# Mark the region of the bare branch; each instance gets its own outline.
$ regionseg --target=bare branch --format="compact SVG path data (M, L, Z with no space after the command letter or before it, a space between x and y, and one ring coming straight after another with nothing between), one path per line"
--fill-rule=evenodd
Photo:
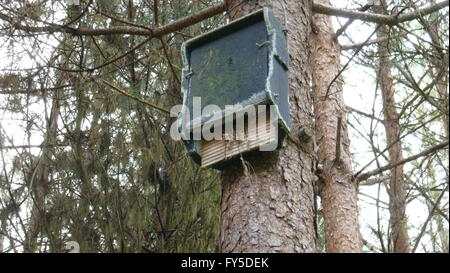
M342 17L355 20L359 20L381 24L394 25L404 22L413 20L425 15L433 13L449 6L449 0L447 0L436 4L428 6L406 14L398 16L369 13L336 8L328 5L316 3L313 4L313 12L335 16Z
M147 28L135 26L118 26L107 28L103 28L95 29L82 27L78 28L74 28L66 25L55 25L35 27L25 25L18 21L14 18L3 13L0 13L0 19L9 22L13 28L27 32L40 33L55 33L59 32L64 33L68 33L76 35L82 35L95 36L117 34L141 35L153 37L159 37L179 30L185 28L226 11L226 5L223 1L210 7L204 9L198 12L182 18L163 26L155 28Z
M449 141L447 139L447 141L432 147L418 154L411 156L393 164L389 164L372 171L358 175L356 178L357 181L362 181L368 179L369 177L383 173L383 172L404 164L417 159L421 157L426 156L444 148L449 145Z
M341 50L349 50L356 49L367 46L384 42L390 39L398 38L407 35L407 33L401 33L397 35L393 35L386 37L379 38L366 42L362 43L358 43L347 45L343 45L341 46Z
M377 177L370 179L368 179L360 183L359 186L370 186L375 185L380 183L384 183L386 180L390 179L391 175L385 175L383 176Z
M448 189L448 183L447 186L445 190L443 190L437 199L426 220L422 227L420 232L416 239L412 252L413 253L415 252L418 246L418 245L424 234L427 226L431 219L434 215L437 208L442 198Z
M170 114L171 112L168 110L159 106L146 101L140 98L136 97L132 95L126 91L119 88L104 80L102 80L103 83L108 86L122 94L141 103L142 103L162 112Z

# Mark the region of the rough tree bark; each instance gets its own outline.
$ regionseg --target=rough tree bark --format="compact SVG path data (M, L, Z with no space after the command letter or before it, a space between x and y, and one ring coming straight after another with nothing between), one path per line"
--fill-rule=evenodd
M389 39L378 42L378 53L379 57L378 68L378 79L382 94L384 118L384 125L386 133L386 143L388 147L389 159L389 164L395 164L403 159L402 146L399 140L400 130L399 115L396 108L396 104L394 96L395 91L393 85L393 78L391 72L392 66L389 55ZM407 220L405 212L406 206L406 197L404 176L403 165L400 165L390 170L389 195L390 229L391 228L390 238L393 245L393 251L399 253L410 252L409 240L407 224ZM377 32L378 38L389 36L389 27L382 25ZM385 1L381 1L381 5L374 6L375 13L385 13L385 9L386 5Z
M322 201L324 221L326 248L327 252L362 252L362 239L359 229L357 199L357 186L352 174L350 151L346 119L346 108L343 98L343 88L341 79L335 81L330 87L330 84L341 68L340 59L340 48L333 30L330 16L317 14L313 18L313 33L311 39L311 49L313 92L314 96L315 130L317 142L317 155L319 163L323 168L318 185L319 193ZM316 0L317 3L329 5L329 0Z
M220 243L222 252L316 252L315 212L313 183L315 178L314 171L315 160L313 154L312 143L295 144L291 137L284 141L283 146L279 151L250 156L246 158L250 172L243 172L243 166L232 166L222 172L221 236ZM282 24L286 15L288 34L288 44L290 56L289 80L290 92L290 110L293 128L312 126L312 102L310 92L309 80L311 75L309 64L309 41L311 10L311 1L301 0L271 1L267 0L253 1L227 0L229 15L234 19L266 6L270 8Z

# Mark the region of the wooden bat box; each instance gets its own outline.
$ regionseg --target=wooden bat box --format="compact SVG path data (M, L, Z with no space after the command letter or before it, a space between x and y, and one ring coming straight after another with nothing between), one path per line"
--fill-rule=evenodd
M267 8L265 8L217 29L185 42L182 47L183 68L182 75L183 108L179 116L178 123L179 129L188 152L195 161L205 167L210 166L217 168L221 168L240 154L253 150L267 143L280 140L290 129L288 71L288 58L286 35L284 28ZM272 105L271 110L276 112L274 116L277 122L276 131L270 129L270 120L265 124L258 124L253 128L249 122L245 129L248 135L248 140L213 140L207 141L202 138L193 139L192 135L195 130L201 130L207 123L224 122L231 116L236 120L236 113L243 109L248 109L259 105Z

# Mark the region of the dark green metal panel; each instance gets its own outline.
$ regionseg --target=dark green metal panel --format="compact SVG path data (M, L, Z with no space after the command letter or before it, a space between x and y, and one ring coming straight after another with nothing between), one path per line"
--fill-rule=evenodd
M250 99L255 94L265 90L265 82L268 71L268 47L264 46L258 47L257 44L261 44L267 41L267 32L263 21L246 26L237 32L232 32L208 43L197 47L189 47L190 55L190 70L191 72L189 94L189 108L191 109L192 103L191 99L195 96L202 98L202 105L214 104L220 106L223 110L225 105L233 105Z

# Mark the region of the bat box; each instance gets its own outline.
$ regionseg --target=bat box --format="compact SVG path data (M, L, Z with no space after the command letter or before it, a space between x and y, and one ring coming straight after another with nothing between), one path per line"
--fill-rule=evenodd
M182 76L183 105L178 121L178 127L188 152L194 160L203 167L211 166L220 169L243 153L258 149L265 145L280 144L282 139L290 130L288 71L289 56L287 49L286 31L269 10L265 8L217 29L187 41L182 46L183 69ZM222 137L211 139L203 135L204 131L213 132ZM244 126L238 126L239 120L243 121ZM234 140L237 134L242 137ZM231 137L228 129L232 128Z

